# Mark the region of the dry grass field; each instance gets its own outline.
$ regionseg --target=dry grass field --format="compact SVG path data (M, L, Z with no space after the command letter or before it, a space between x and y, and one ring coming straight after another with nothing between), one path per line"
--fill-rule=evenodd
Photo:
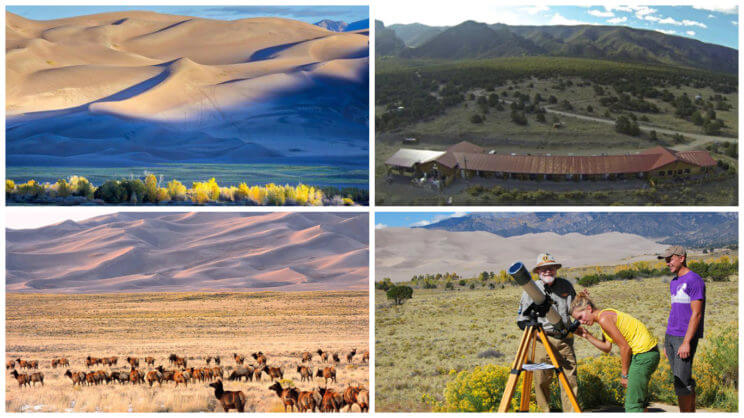
M507 284L504 288L446 291L442 289L415 289L412 299L399 306L394 306L380 289L376 291L376 368L376 411L432 411L432 402L443 402L445 386L462 371L489 364L509 365L516 353L522 332L515 323L522 289ZM636 280L604 282L590 287L592 298L603 308L615 308L631 314L646 324L651 332L663 341L670 304L668 276ZM709 335L722 326L738 321L738 281L732 278L729 282L707 282L706 330ZM600 356L600 352L583 339L577 339L575 345L577 359ZM596 325L589 328L595 336L599 333ZM577 291L584 287L576 285ZM612 354L617 356L616 347Z
M312 369L333 364L322 362L315 352L318 348L341 355L341 362L337 365L337 383L329 383L328 387L343 391L350 384L369 387L369 366L362 362L362 353L368 349L368 291L337 292L185 293L73 295L6 294L6 360L19 358L39 360L39 370L45 374L44 386L20 388L6 370L6 411L107 412L223 412L207 382L196 382L177 387L172 382L154 386L111 383L97 386L73 386L70 379L64 375L66 367L53 369L50 363L52 358L67 357L72 371L109 370L107 366L85 367L84 357L119 356L118 366L112 370L129 370L125 357L134 355L140 359L140 370L152 370L144 364L144 356L155 356L156 364L172 370L167 358L171 352L187 358L189 367L206 366L206 356L220 356L226 377L236 365L231 353L246 354L246 364L256 363L249 353L261 351L267 355L269 366L280 366L284 371L283 385L290 384L304 391L325 385L322 378L315 377L312 382L301 382L296 368L304 351L313 351ZM225 390L241 390L247 395L246 411L283 411L279 398L268 389L272 380L264 374L261 382L238 382L225 380ZM344 356L355 347L358 353L349 365Z

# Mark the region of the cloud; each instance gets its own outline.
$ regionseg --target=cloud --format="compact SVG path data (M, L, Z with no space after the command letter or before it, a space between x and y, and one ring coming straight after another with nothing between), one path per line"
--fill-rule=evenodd
M212 13L217 13L225 15L231 15L278 16L290 16L296 18L325 16L330 17L342 17L346 16L351 12L365 11L362 8L367 6L223 6L219 7L213 7L203 10Z
M675 34L678 33L674 30L670 30L656 29L654 30L662 33L672 35L670 34Z
M715 18L716 16L712 14L710 14L706 17L711 18Z
M550 25L591 25L594 23L585 22L566 18L558 13L555 13L548 23Z
M685 33L690 36L693 36L697 33L694 31L686 31Z
M607 22L611 24L617 24L622 23L627 21L627 17L615 17L617 18L608 19Z
M657 9L653 9L645 6L636 6L638 7L633 7L635 14L638 19L642 19L645 17L644 16L653 14L657 12Z
M468 212L456 212L451 214L443 214L437 215L433 217L429 220L421 220L414 223L409 226L411 227L418 227L427 226L447 219L454 218L464 217L464 216L468 215Z
M703 28L708 28L706 27L708 26L703 23L691 20L688 20L686 19L682 21L682 24L685 26L697 26Z
M592 16L599 17L613 17L614 13L611 11L607 11L603 12L599 10L593 9L594 10L589 10L587 13Z
M738 21L731 21L731 23L735 26L739 25L738 24Z
M375 225L375 229L383 229L388 227L387 225L380 223L379 223Z
M614 10L625 12L633 12L634 8L633 7L625 6L604 6L605 10L611 11Z
M521 10L525 12L530 15L535 15L540 13L549 11L551 9L547 6L536 6L532 7L522 8Z
M732 5L732 2L722 2L718 3L714 2L712 5L710 1L707 2L708 5L698 6L691 6L695 9L713 11L728 14L738 14L738 5Z
M659 24L673 25L678 26L697 26L703 28L707 28L707 26L703 23L691 20L685 19L681 21L678 21L671 17L661 18L657 16L647 15L642 19L649 21L655 22Z

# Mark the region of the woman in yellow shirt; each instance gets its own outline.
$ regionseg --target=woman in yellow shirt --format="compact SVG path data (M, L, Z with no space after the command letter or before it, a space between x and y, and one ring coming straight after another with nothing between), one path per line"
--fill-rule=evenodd
M596 322L600 325L603 334L601 340L594 336L581 326L575 333L586 339L597 348L606 353L610 353L613 342L619 347L621 359L621 384L626 387L625 412L643 412L648 405L648 386L651 376L658 366L660 356L657 344L657 339L650 333L645 325L635 318L625 313L612 309L599 310L584 290L572 302L570 307L571 315L582 324L590 326Z

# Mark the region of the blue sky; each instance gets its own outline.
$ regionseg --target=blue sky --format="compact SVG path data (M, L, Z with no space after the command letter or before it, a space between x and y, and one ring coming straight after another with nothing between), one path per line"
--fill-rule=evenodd
M323 19L340 20L348 23L368 18L369 10L368 6L306 6L301 6L7 6L8 11L33 20L46 20L98 13L131 10L145 10L163 13L226 20L233 20L254 17L280 17L303 21L309 23L315 23Z
M377 229L388 227L400 227L421 226L436 222L447 218L456 217L460 217L468 214L464 212L375 212L375 223Z
M653 30L738 49L738 7L735 2L724 4L704 1L702 6L555 6L551 5L533 6L504 6L492 1L478 1L468 2L468 7L461 7L459 3L442 3L437 7L422 7L420 0L397 1L383 0L375 3L375 18L382 21L387 25L398 23L412 23L416 22L436 26L452 26L467 20L473 20L486 23L503 23L511 25L567 25L590 24L627 26L635 28Z

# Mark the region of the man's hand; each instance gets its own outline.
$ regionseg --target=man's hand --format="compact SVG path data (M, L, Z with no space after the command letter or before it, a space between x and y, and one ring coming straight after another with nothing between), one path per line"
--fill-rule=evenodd
M691 348L689 343L687 342L683 342L680 346L678 350L677 355L682 359L687 359L690 355Z
M627 389L627 387L628 379L626 378L622 378L621 376L621 383L623 387Z

